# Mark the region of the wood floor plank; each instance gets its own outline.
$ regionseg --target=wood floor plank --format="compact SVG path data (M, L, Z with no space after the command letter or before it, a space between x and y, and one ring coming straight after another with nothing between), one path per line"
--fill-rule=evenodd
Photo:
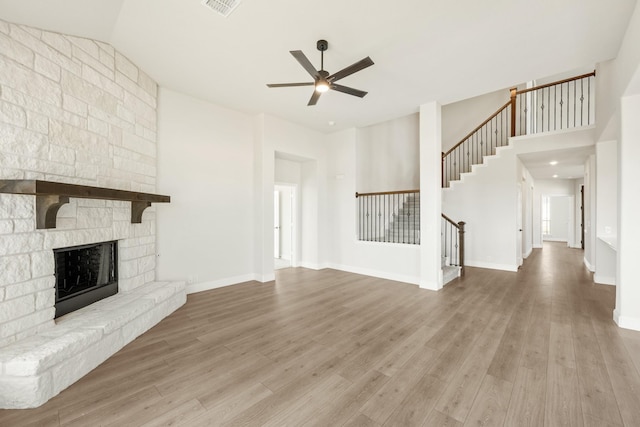
M249 282L190 295L184 306L40 408L25 410L0 410L0 426L176 425L195 426L243 425L348 426L416 425L519 426L640 426L640 332L619 329L610 319L615 302L615 287L594 284L583 263L583 252L559 243L545 243L543 249L535 249L517 273L468 267L465 276L453 281L439 292L424 291L416 286L329 269L315 271L302 268L278 269L275 282L264 284Z
M396 408L404 399L408 393L429 369L435 359L439 356L440 352L424 345L403 367L397 374L393 377L361 408L361 412L379 424L383 424Z
M528 368L520 367L517 372L509 405L505 419L505 425L512 426L528 426L532 427L544 425L546 392L546 373L542 373Z
M436 410L434 410L421 426L428 427L462 427L463 425L462 423Z
M370 371L353 384L341 395L336 397L336 401L324 408L322 413L315 414L314 418L305 422L303 426L315 426L317 427L342 425L351 419L355 413L359 413L359 409L389 380L389 377L377 371Z
M508 316L502 313L496 312L482 332L475 345L469 352L464 362L454 377L449 381L436 406L437 410L459 421L464 422L473 404L474 400L493 358L507 324Z
M550 426L584 426L584 421L580 399L580 394L576 369L567 367L561 364L550 363L547 372L547 384L545 414L545 425Z
M387 419L383 425L388 427L395 426L417 426L422 425L435 405L438 398L444 389L446 384L439 379L426 373L407 394L407 395L393 412Z
M509 403L513 387L512 383L494 377L490 375L486 375L483 380L472 406L466 418L464 426L502 426L507 413Z

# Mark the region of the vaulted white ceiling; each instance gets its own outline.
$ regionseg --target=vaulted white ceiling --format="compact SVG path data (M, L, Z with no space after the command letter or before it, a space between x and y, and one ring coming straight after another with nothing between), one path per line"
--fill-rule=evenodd
M244 0L227 19L203 6L199 0L0 0L0 18L10 21L109 42L165 87L248 113L264 112L323 131L371 124L415 112L422 103L438 101L444 104L610 59L616 55L636 0L485 0L408 0L391 2L387 0L325 0L321 2L306 0ZM306 107L312 87L268 89L266 83L310 81L310 77L290 54L289 50L302 50L318 69L320 57L315 40L328 39L329 49L325 54L325 69L334 72L367 56L372 58L375 65L344 79L340 83L370 92L362 99L331 91L322 96L316 107Z

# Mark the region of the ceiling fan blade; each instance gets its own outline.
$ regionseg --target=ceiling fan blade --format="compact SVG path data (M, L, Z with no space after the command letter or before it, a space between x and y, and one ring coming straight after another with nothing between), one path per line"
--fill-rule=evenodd
M307 105L310 106L316 105L317 102L321 94L321 93L315 90L314 91Z
M337 91L351 95L356 96L361 98L365 96L368 92L356 89L349 87L336 84L331 84L330 88Z
M308 86L312 86L316 83L314 82L308 82L303 83L287 83L271 84L267 84L267 86L271 88L282 87L289 87Z
M295 51L289 51L292 55L312 77L317 78L318 76L318 72L301 50L297 50Z
M367 57L327 77L327 81L333 82L337 81L350 75L374 64L370 57Z

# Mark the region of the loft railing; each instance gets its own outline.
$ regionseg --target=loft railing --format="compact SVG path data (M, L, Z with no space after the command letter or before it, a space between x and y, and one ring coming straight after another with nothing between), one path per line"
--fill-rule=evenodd
M459 266L461 269L461 275L464 275L464 253L465 251L464 244L465 222L455 222L444 214L442 214L441 235L441 252L443 259L443 267L446 265Z
M596 73L594 72L530 88L519 90L515 88L510 90L510 100L450 149L442 154L442 187L449 187L451 181L459 180L462 173L470 172L473 165L483 163L483 156L494 155L497 147L508 145L509 137L526 135L591 125L595 122L595 92L594 81Z
M419 190L398 191L365 193L356 193L358 208L358 240L367 241L412 244L420 244L420 195Z

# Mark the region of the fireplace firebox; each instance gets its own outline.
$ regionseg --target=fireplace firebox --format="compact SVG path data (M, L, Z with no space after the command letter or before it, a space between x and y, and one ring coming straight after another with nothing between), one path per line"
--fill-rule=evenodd
M99 243L65 248L54 249L56 285L55 314L56 318L86 306L117 293L118 289L117 270L117 241Z

